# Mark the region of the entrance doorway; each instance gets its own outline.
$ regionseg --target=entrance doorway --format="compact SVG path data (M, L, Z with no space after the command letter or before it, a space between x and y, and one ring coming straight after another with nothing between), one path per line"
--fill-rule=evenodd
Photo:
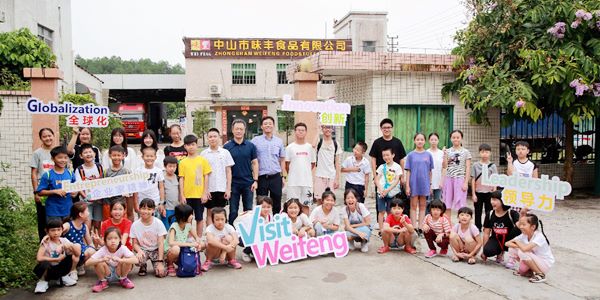
M223 128L227 128L227 138L228 140L233 138L233 134L231 130L231 125L235 119L239 119L243 120L246 124L246 134L245 138L249 140L256 136L261 134L260 122L264 114L266 116L266 107L248 107L243 106L241 107L227 107L226 111L227 121Z

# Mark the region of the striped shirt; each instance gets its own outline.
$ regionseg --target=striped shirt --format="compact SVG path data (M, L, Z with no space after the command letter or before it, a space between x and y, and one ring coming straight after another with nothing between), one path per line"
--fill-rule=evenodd
M446 177L458 178L457 177L461 178L465 177L467 171L471 171L466 169L466 164L467 160L471 160L472 157L470 153L467 149L463 148L456 149L452 147L453 148L447 149L447 168Z
M432 216L429 213L425 218L424 223L431 228L436 235L439 234L445 233L450 234L452 227L451 229L451 224L448 218L447 217L442 215L438 220L434 221Z

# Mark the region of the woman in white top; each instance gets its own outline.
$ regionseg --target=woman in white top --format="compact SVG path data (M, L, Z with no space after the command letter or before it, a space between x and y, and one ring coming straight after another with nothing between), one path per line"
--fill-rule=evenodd
M323 204L315 208L311 213L309 218L312 223L317 236L326 235L324 234L331 235L339 230L340 220L340 215L338 211L335 207L336 198L334 193L327 188L325 192L322 194L322 198Z
M509 247L509 255L516 261L520 261L519 269L513 274L530 277L529 281L533 283L540 283L546 281L546 274L550 269L554 263L555 259L550 248L548 240L543 230L543 224L535 214L528 214L521 217L518 223L519 229L523 233L505 244Z
M109 155L109 151L112 146L118 145L122 146L125 151L125 157L123 161L123 167L131 171L139 165L138 158L134 149L128 146L125 132L123 128L114 128L111 133L110 145L109 148L103 151L103 156L101 160L103 168L106 170L110 168L112 164L112 160L111 160Z
M345 190L344 197L345 208L343 214L346 233L348 240L350 250L355 249L355 242L359 242L361 244L360 248L361 252L365 253L368 252L368 243L370 238L371 232L370 224L371 220L370 212L363 203L358 202L358 193L354 189L350 188Z
M430 147L427 151L433 156L434 167L432 171L431 190L431 195L428 199L427 204L434 200L441 200L441 194L443 184L442 179L442 167L444 155L444 151L438 148L439 140L439 135L434 132L429 135L428 140L429 138ZM429 205L427 205L427 209L426 214L429 214Z
M152 130L146 129L142 135L142 142L140 146L140 153L137 160L139 162L134 169L140 168L144 166L144 162L143 162L141 150L147 147L153 147L156 151L156 157L157 157L155 161L154 166L164 171L164 152L158 149L158 141L155 134Z
M34 151L32 157L30 164L31 170L31 180L33 191L36 191L38 187L39 181L43 174L54 167L54 163L51 157L50 151L51 151L54 145L54 133L52 129L48 128L42 128L39 132L39 137L42 142L42 146ZM34 197L36 205L36 209L38 225L38 232L40 241L46 234L45 230L46 218L45 207L41 197L35 193Z

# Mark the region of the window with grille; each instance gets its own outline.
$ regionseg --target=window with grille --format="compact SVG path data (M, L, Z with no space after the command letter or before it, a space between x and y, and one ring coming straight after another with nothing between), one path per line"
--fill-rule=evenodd
M256 84L256 64L232 64L232 84Z
M289 64L277 64L276 68L277 70L277 83L280 84L286 84L291 83L287 80L286 71L286 70Z
M39 24L38 25L38 33L37 35L39 39L43 41L51 48L52 48L53 40L52 41L53 31L46 27Z
M321 80L321 84L335 84L335 80Z
M375 52L376 48L376 46L375 41L363 41L363 52Z

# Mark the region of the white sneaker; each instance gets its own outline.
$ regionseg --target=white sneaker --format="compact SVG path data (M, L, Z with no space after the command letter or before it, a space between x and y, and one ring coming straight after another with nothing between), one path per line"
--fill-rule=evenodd
M72 286L78 283L77 282L77 281L73 279L73 278L68 275L66 276L61 277L61 280L64 286Z
M252 259L248 254L242 252L241 256L242 260L243 261L247 263L249 263L253 260Z
M80 265L82 266L77 267L77 274L78 276L82 276L86 274L86 271L84 265Z
M348 243L349 251L351 251L355 250L355 248L354 241L349 241Z
M379 224L378 223L374 223L372 226L374 230L379 230Z
M367 253L368 251L368 242L362 242L361 249L359 250L363 253Z
M35 290L34 292L37 294L41 293L45 293L48 289L49 288L49 284L47 281L39 280L36 285Z
M74 280L77 281L78 279L78 271L74 270L72 271L67 275L70 277Z

